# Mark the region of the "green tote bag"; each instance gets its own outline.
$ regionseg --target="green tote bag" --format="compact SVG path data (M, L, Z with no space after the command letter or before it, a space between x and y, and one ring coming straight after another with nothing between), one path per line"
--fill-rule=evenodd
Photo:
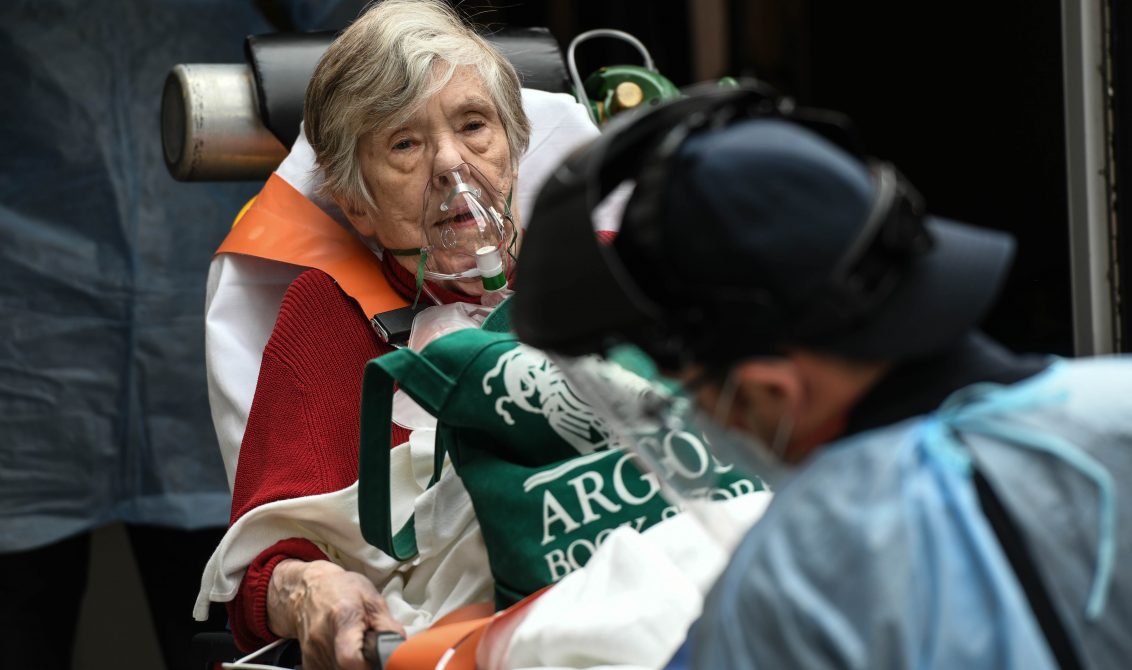
M623 525L642 530L679 511L661 496L655 476L641 472L631 454L617 447L605 425L569 386L556 366L541 352L518 342L513 334L470 328L438 338L419 353L404 348L368 362L363 387L358 511L365 540L401 561L416 555L416 529L412 519L401 528L394 528L390 516L390 433L393 393L397 386L437 419L433 482L439 478L446 453L469 494L485 542L496 589L496 607L503 608L581 567L611 531ZM761 482L721 468L715 498L728 498L762 489ZM687 458L705 458L704 467L718 467L694 437L688 435L681 446Z

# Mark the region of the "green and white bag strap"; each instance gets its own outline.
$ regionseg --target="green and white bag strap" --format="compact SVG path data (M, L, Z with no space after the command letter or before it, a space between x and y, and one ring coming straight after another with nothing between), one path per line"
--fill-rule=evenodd
M361 531L366 541L397 560L409 560L418 554L414 516L400 530L394 529L391 516L390 461L392 421L392 403L396 379L412 380L412 397L429 413L436 416L455 385L454 381L413 350L400 349L368 362L364 373L361 406L358 503ZM438 439L434 460L434 470L428 487L439 481L445 454Z

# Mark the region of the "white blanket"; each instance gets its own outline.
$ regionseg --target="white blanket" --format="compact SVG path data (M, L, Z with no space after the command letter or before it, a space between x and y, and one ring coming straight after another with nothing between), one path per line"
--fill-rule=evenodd
M687 630L700 613L704 596L726 563L730 550L711 539L693 514L687 513L668 519L640 533L625 526L612 532L584 567L568 575L532 605L526 617L515 632L508 649L506 667L515 669L617 667L622 669L663 667L686 637ZM748 528L761 516L772 496L767 492L757 492L712 505L710 513L724 515L741 528Z
M435 486L425 489L433 469L434 420L399 391L395 396L394 412L398 423L414 429L409 442L390 450L392 519L397 528L415 513L419 556L408 562L398 562L368 544L361 535L357 507L357 482L341 491L269 503L250 511L230 527L206 566L193 615L199 620L207 619L209 602L226 602L233 599L248 565L264 549L286 538L304 538L313 542L341 567L366 575L386 598L393 616L411 633L427 628L435 618L461 606L492 599L493 587L485 548L468 494L450 466Z
M394 510L394 524L401 525L412 511L417 515L419 557L400 564L366 543L357 527L357 484L334 493L269 504L252 511L235 524L208 563L194 614L199 619L207 618L209 601L226 601L234 597L245 567L263 546L288 537L304 537L318 544L338 565L366 575L378 586L393 613L411 635L421 631L441 616L464 605L491 600L493 584L484 545L466 490L449 466L437 486L424 490L432 468L431 430L417 430L416 439L391 451L394 480L393 500L405 500L418 491L414 505ZM662 667L684 639L689 626L699 615L705 594L726 563L729 551L709 536L692 513L670 518L640 533L626 526L612 532L584 567L569 574L532 605L508 644L505 667L517 669L614 667L622 670ZM767 492L759 492L712 504L713 511L746 529L761 516L772 496Z
M342 567L366 575L386 598L393 616L412 634L425 629L439 617L464 605L493 599L493 584L486 550L468 493L449 465L436 485L426 489L432 471L436 420L400 391L394 394L393 421L412 430L410 441L390 451L392 522L399 528L415 513L419 556L408 562L398 562L368 544L361 535L357 507L357 484L336 492L266 504L247 513L230 528L205 568L194 614L199 621L207 618L209 601L226 602L234 597L247 566L261 550L291 536L310 539ZM703 596L726 562L729 548L710 538L695 515L687 512L660 523L641 533L624 526L611 533L584 568L567 575L532 606L507 650L508 668L615 666L657 668L669 658L700 611ZM728 528L746 529L760 517L772 496L758 492L711 505L706 512L729 520Z

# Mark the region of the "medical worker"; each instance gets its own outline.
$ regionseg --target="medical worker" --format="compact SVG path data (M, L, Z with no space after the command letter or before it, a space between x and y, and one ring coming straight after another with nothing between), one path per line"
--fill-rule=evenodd
M542 192L529 228L514 315L515 329L530 344L565 354L610 353L626 342L646 350L719 434L712 444L721 459L757 471L778 491L766 514L741 540L672 667L721 668L1123 668L1132 660L1132 564L1126 560L1132 541L1132 361L1120 358L1070 360L1013 354L976 327L1009 271L1014 245L1007 235L928 215L917 192L893 167L861 154L845 124L829 113L794 109L755 90L695 94L608 133L558 171ZM588 233L587 212L596 196L627 177L638 180L614 245L601 248ZM549 261L568 257L573 274Z

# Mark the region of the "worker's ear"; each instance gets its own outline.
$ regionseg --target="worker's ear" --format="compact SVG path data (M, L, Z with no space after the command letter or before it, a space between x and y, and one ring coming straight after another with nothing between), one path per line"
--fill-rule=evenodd
M782 419L789 415L791 422L804 405L804 386L800 370L790 358L774 358L750 360L739 364L732 369L729 383L734 385L734 399L731 406L729 421L732 425L744 427L765 440L772 439Z

